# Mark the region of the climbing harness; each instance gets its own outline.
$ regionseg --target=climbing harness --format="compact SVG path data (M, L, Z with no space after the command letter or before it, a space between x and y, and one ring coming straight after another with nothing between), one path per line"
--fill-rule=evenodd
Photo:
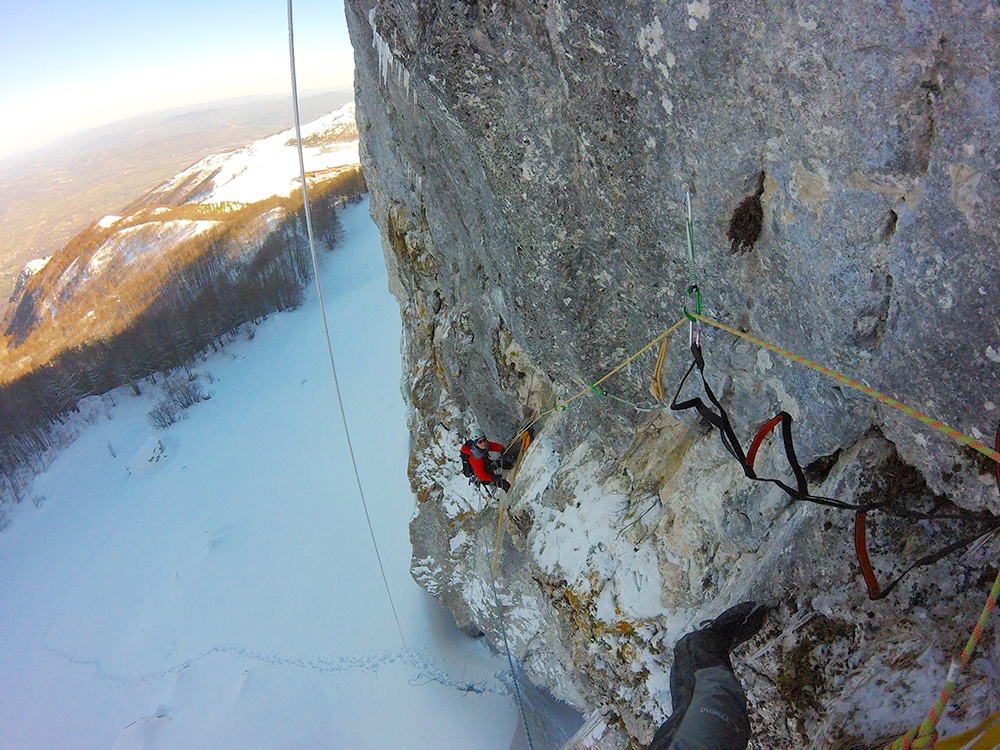
M497 499L491 490L491 486L483 483L475 478L470 479L470 485L476 488L480 498L481 504L477 515L481 515L483 508L490 503L491 500L495 500Z
M460 457L462 464L462 474L468 479L469 485L482 490L486 493L488 497L493 497L492 493L488 489L493 486L491 482L481 480L476 473L468 457L465 453L460 453ZM492 469L494 473L502 470L499 464Z

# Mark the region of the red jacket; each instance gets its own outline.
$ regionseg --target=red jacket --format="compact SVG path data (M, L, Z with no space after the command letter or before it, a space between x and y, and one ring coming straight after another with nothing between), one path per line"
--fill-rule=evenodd
M464 444L461 450L462 453L469 456L469 460L478 479L483 482L491 482L494 478L486 469L484 462L488 454L488 451L502 452L505 446L489 441L487 450L482 452L472 439Z

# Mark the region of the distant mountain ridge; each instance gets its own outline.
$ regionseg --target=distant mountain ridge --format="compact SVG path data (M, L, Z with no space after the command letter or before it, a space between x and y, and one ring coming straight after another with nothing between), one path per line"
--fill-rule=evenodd
M105 211L119 211L150 187L212 153L232 149L292 126L292 106L287 98L256 98L205 105L199 109L174 110L143 115L69 136L31 154L0 159L0 298L9 297L20 271L27 261L49 255ZM304 97L300 107L305 122L338 108L352 99L353 93L345 91Z
M120 215L110 215L96 221L44 263L32 262L23 269L0 328L6 344L5 380L50 359L59 350L115 333L119 322L126 321L149 306L162 292L161 286L174 272L203 254L224 235L233 248L227 251L234 263L249 264L265 240L289 213L285 200L300 187L294 131L287 130L226 152L209 156L145 194ZM302 133L313 145L306 147L307 162L317 183L359 166L353 101L305 126ZM355 140L344 139L353 132Z
M230 211L276 195L286 195L299 185L298 164L296 159L294 130L287 130L254 142L235 150L208 156L156 187L125 210L135 211L147 206L178 206L191 203L211 205L226 205ZM303 127L303 146L310 150L310 176L358 164L358 134L355 118L354 103L349 103Z

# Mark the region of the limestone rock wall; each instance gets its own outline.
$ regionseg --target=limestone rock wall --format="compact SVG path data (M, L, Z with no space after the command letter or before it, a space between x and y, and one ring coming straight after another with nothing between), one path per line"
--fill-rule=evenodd
M992 2L743 2L418 2L347 0L347 16L356 53L356 96L363 162L404 327L404 390L411 404L412 478L420 503L411 527L415 578L452 609L460 625L500 643L492 581L507 613L510 644L535 682L597 719L590 746L609 749L644 744L669 710L670 647L684 631L739 599L757 597L777 607L767 630L740 654L758 747L863 747L921 720L985 598L1000 548L996 541L913 574L885 600L869 603L854 556L851 513L792 502L779 488L751 482L698 418L649 407L654 350L603 383L612 398L584 397L541 421L502 513L458 474L457 448L477 425L504 442L533 414L580 391L679 319L692 273L704 295L706 314L860 380L976 438L991 442L1000 414L1000 275L997 264L1000 151L1000 11ZM816 373L712 328L702 330L707 375L746 443L761 423L782 408L795 418L796 449L817 493L853 503L888 496L912 508L948 501L972 512L1000 513L994 468L988 459ZM884 578L961 531L871 517L872 560ZM997 646L991 631L966 679L958 724L997 707ZM664 370L664 388L672 392L690 360L685 330L672 337ZM727 233L740 206L759 209L760 235L735 249ZM685 193L691 190L697 250L693 270L686 264ZM759 473L788 479L782 454L773 444L759 458Z

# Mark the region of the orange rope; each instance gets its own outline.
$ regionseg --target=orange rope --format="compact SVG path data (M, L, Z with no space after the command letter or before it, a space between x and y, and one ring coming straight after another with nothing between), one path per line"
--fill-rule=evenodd
M652 375L651 390L655 398L661 402L665 401L665 396L662 385L662 370L666 355L668 339L664 338L660 349L655 367Z

